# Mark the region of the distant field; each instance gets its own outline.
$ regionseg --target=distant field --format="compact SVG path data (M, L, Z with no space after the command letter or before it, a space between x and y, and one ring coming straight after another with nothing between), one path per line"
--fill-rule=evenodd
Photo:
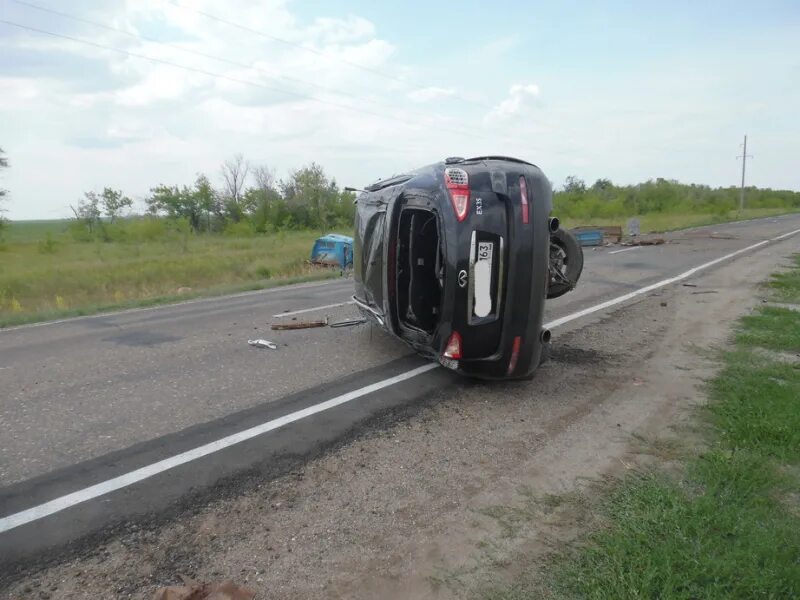
M12 222L6 229L0 242L0 327L21 323L125 307L131 307L209 295L337 276L338 272L321 271L306 264L313 241L320 233L312 231L289 231L263 235L236 236L217 234L198 235L167 229L161 223L155 237L146 222L132 223L113 241L76 241L68 231L69 220ZM763 209L718 215L691 215L651 214L640 218L642 231L660 231L740 219L782 214L785 210ZM625 219L566 220L565 226L625 224Z
M340 273L310 267L306 264L316 232L283 232L264 236L242 237L173 234L166 239L154 241L104 242L77 242L62 232L65 222L36 222L32 223L12 223L0 254L0 326L77 314L84 314L116 307L127 307L245 289L255 289L278 284L333 277Z
M38 241L45 238L48 232L54 236L64 233L67 229L69 221L64 219L48 220L16 221L10 223L8 228L2 233L2 239L7 242L23 242Z
M786 214L791 211L784 209L770 209L746 209L741 212L731 211L723 215L717 214L686 214L652 213L639 217L641 232L661 232L720 223ZM562 219L563 225L569 228L584 225L619 225L626 226L627 218L590 218L588 219Z

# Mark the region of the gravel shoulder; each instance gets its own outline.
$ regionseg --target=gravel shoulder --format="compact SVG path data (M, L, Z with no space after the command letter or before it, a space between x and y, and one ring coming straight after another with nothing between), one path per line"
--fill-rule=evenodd
M571 493L584 481L627 468L637 453L634 435L650 439L688 418L692 407L703 400L698 388L715 368L705 349L724 343L732 322L753 306L756 283L779 265L789 249L779 244L742 258L694 281L699 287L670 287L603 317L577 322L555 332L552 358L530 382L493 385L469 382L438 392L402 414L391 415L318 458L299 464L292 474L270 482L243 481L237 493L194 509L167 523L125 532L73 559L17 581L0 594L10 598L151 598L156 587L176 582L180 573L201 580L230 578L256 589L258 598L444 598L461 596L457 574L474 572L481 541L501 533L498 521L485 515L490 507L518 505L529 491L539 495ZM544 522L538 535L524 537L528 552L547 552L554 533ZM503 555L519 550L508 540L496 548L498 571L505 569ZM562 526L558 535L570 536Z

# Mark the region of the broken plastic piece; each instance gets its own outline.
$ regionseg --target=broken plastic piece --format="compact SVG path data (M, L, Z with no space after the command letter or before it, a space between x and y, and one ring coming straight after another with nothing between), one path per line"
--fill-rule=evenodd
M273 350L277 349L277 345L270 341L263 339L256 339L254 340L248 340L248 344L255 347L260 348L268 348Z
M341 327L346 327L358 325L366 323L366 318L361 318L359 319L353 319L336 322L330 324L330 327L334 328Z

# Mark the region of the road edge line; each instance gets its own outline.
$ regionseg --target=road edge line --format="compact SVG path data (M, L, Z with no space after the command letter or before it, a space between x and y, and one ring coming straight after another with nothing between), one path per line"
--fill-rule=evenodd
M374 392L440 367L437 363L430 363L333 398L323 402L258 425L124 474L16 513L0 518L0 534L64 510L76 505L110 493L197 459L232 446L291 423L335 407ZM544 324L545 328L552 329L572 321L625 302L636 297L687 278L703 270L749 251L800 233L799 229L759 242L692 268L674 277L668 278L615 298Z

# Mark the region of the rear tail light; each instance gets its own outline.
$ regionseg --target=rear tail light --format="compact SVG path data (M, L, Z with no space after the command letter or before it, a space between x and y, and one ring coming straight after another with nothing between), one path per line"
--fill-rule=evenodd
M443 353L443 358L454 359L462 359L462 340L460 334L457 332L453 332L450 337Z
M526 180L524 176L520 176L519 184L520 190L521 205L522 211L522 220L523 224L529 224L529 206L527 186Z
M450 199L459 222L461 222L466 218L469 211L469 180L467 172L464 169L452 167L445 168L445 182L449 193Z
M517 365L521 344L521 336L516 336L513 341L512 352L509 362L507 373L507 375L511 375L514 371Z

